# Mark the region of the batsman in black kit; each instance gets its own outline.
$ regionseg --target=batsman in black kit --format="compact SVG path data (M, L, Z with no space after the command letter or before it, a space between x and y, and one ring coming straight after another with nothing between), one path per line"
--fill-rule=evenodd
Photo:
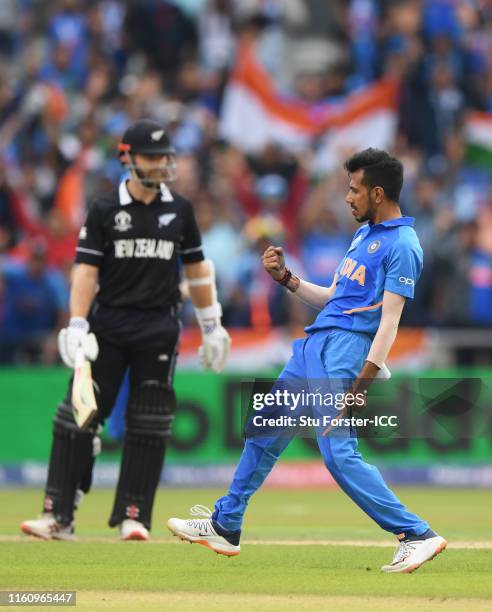
M182 263L202 335L201 360L204 366L220 373L225 363L231 340L221 324L221 307L217 301L213 265L205 259L191 203L169 189L175 173L175 152L163 127L152 120L141 120L128 128L119 146L120 159L130 176L112 192L95 200L81 229L73 274L70 301L71 322L59 334L59 350L64 363L73 369L76 351L80 348L92 363L92 372L98 407L97 415L83 432L77 427L72 414L70 382L65 400L59 405L54 419L53 440L42 516L20 525L25 533L47 539L73 539L76 497L90 488L98 430L110 413L126 370L130 370L130 386L122 460L110 526L119 526L121 539L148 539L154 497L159 481L176 405L173 382L180 328L178 316L180 271L179 259Z

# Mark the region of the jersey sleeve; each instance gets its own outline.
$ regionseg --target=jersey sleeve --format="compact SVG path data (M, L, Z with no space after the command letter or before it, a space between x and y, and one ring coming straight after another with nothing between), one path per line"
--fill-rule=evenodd
M414 244L408 241L397 240L388 255L386 270L386 275L384 289L407 298L413 298L416 284L421 274L423 263L422 250L418 243Z
M78 244L76 248L76 252L75 263L84 263L99 267L102 262L104 254L104 231L101 218L100 210L96 203L93 203L89 210L88 214L79 234Z
M205 260L204 259L201 236L196 220L192 206L188 201L186 203L184 229L182 239L178 249L178 253L181 259L184 264L195 263Z

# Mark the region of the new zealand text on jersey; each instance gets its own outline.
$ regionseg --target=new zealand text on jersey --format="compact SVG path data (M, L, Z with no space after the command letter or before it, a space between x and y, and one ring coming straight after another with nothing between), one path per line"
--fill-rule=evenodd
M160 239L136 238L138 239L123 239L114 241L115 254L115 258L156 258L168 260L172 257L174 250L174 242Z

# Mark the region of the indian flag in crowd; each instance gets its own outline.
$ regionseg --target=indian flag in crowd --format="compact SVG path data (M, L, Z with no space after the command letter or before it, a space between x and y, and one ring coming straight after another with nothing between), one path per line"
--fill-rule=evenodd
M475 164L492 168L492 113L478 112L474 112L470 114L465 126L466 156L469 161Z
M296 152L315 147L316 153L314 163L315 171L323 172L331 171L348 152L370 146L385 148L391 147L396 131L396 119L397 83L385 80L379 81L353 93L334 103L308 104L290 95L283 94L269 74L261 64L251 49L242 49L226 90L221 116L220 127L222 136L237 147L249 153L259 152L266 144L274 142Z
M379 148L387 150L392 148L397 130L397 101L398 87L396 82L380 81L362 90L348 96L336 113L328 119L325 132L315 155L313 166L314 174L324 174L334 170L353 152L369 147Z

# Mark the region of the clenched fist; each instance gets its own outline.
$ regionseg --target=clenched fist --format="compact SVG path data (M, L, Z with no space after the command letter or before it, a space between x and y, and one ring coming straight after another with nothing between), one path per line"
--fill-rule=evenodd
M274 280L278 282L284 277L286 270L283 248L279 247L269 246L265 251L262 257L262 262L265 270Z

